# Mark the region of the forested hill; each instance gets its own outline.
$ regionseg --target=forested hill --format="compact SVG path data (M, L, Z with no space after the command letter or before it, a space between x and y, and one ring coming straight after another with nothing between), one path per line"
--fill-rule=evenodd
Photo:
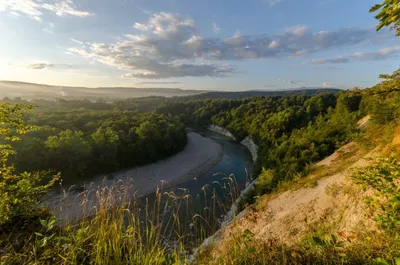
M223 91L208 92L196 95L187 96L185 97L193 100L198 99L215 99L219 98L232 99L240 99L254 97L262 97L260 96L269 97L285 96L304 95L313 95L321 93L330 93L335 94L343 90L336 88L298 88L300 89L288 90L264 91L260 90L231 92L232 91L222 92Z
M235 92L223 91L191 90L175 88L147 88L125 87L102 87L96 88L80 87L54 86L38 84L7 81L0 81L0 99L5 97L12 98L19 97L26 100L41 99L52 100L60 98L67 100L78 100L105 101L109 102L117 100L122 100L128 98L140 98L153 96L160 97L185 97L190 100L201 99L208 99L219 98L236 99L247 98L257 96L289 96L301 94L312 95L323 92L336 93L341 90L333 88L301 88L292 90L264 91L241 91Z
M58 98L62 98L67 100L86 99L96 101L102 99L108 101L118 100L128 98L138 98L152 96L158 96L169 97L195 95L206 92L201 90L187 90L176 88L159 88L155 87L151 88L123 87L101 87L97 88L81 87L58 86L54 86L38 84L7 81L0 81L0 98L8 97L11 98L19 97L30 100L35 99L43 99L52 100Z

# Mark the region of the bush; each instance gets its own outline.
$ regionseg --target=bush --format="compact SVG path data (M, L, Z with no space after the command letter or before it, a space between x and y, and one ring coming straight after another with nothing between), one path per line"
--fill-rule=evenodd
M0 129L0 139L4 144L0 144L0 225L3 225L15 217L29 215L37 211L37 205L39 198L47 192L48 188L54 184L60 176L56 175L48 184L42 185L42 178L49 172L39 172L16 174L14 166L8 163L9 157L15 153L10 144L12 142L20 140L20 135L36 128L31 126L25 125L22 119L24 113L28 112L34 107L30 106L17 105L11 106L3 103L0 107L0 124L4 124Z

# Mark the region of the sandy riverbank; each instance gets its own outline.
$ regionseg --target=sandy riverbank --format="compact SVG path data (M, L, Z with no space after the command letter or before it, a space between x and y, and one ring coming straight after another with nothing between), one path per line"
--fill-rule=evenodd
M129 182L129 194L137 196L136 197L150 194L155 192L158 187L174 186L199 177L211 169L222 159L223 155L222 147L217 143L196 133L188 132L188 142L183 151L167 159L148 165L119 172L113 174L113 179L106 179L104 175L99 177L86 187L86 192L80 194L75 191L70 191L60 195L55 195L48 201L48 205L59 218L74 220L82 215L84 211L88 214L93 213L97 204L96 192L105 187L120 190L125 188ZM81 203L84 199L88 201L83 207Z

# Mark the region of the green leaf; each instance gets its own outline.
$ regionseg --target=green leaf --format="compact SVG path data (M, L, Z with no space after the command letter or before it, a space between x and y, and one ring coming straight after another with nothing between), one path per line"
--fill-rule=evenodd
M376 264L381 265L390 265L387 261L381 258L376 258L378 259L375 259Z
M378 10L382 7L382 4L376 4L376 5L370 8L370 12L376 12Z
M315 243L320 246L326 246L326 242L324 240L317 236L313 236L312 238Z

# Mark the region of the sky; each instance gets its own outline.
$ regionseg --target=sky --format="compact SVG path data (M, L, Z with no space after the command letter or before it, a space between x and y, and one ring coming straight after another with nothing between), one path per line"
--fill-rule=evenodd
M381 73L391 73L399 68L400 40L392 30L375 31L376 21L368 9L379 0L126 0L0 0L0 80L29 82L53 85L98 87L111 86L142 87L170 87L186 89L223 90L271 90L301 87L336 87L348 89L355 87L369 87L380 81L377 76Z

